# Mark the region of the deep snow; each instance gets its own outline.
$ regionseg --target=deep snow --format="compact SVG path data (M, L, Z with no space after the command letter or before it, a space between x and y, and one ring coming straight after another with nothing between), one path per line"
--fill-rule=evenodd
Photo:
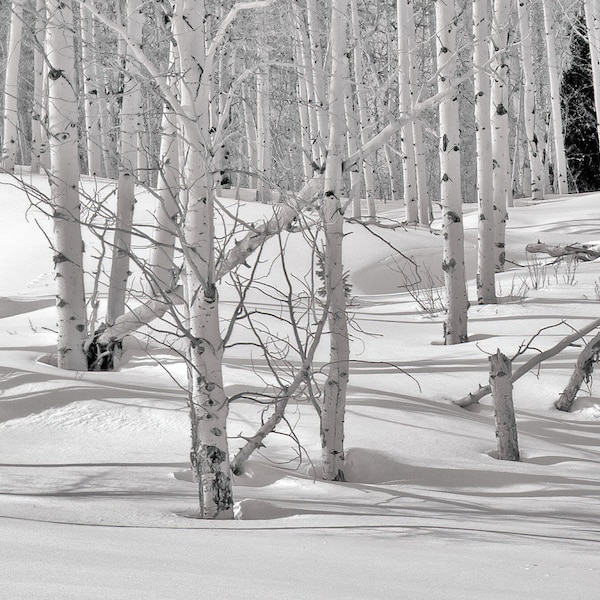
M487 381L487 356L498 348L512 357L533 334L548 326L518 363L598 317L599 261L559 268L528 268L524 245L539 239L547 244L600 240L600 194L553 198L537 204L521 201L510 212L507 246L512 269L499 276L500 304L470 307L469 344L441 346L443 316L421 312L412 296L403 290L394 250L357 224L348 226L345 261L352 272L355 319L363 333L354 330L353 358L346 424L348 483L331 483L318 480L319 445L317 419L309 404L291 405L289 418L308 457L298 462L298 449L287 435L271 436L262 452L251 459L246 474L235 479L236 521L210 524L195 519L196 490L187 470L189 427L184 395L170 377L184 377L185 369L172 350L148 346L130 337L118 373L65 373L52 366L54 316L50 250L35 221L48 229L45 218L32 209L9 177L0 174L0 564L2 568L0 598L223 599L514 599L597 599L600 582L600 398L593 386L581 392L572 413L560 413L551 407L567 380L580 347L571 347L516 383L515 394L522 462L510 463L494 460L494 420L489 397L467 411L451 403ZM375 230L393 246L423 264L437 277L441 238L421 229ZM230 392L257 386L270 377L262 363L240 346L226 356L225 378ZM252 432L261 410L246 400L232 403L229 435ZM469 273L473 277L477 217L470 205L465 218ZM293 266L304 263L303 242L290 238L288 249ZM384 217L402 219L402 211L391 204L380 208ZM257 219L270 208L247 204L242 210ZM38 188L47 189L42 179L26 177Z

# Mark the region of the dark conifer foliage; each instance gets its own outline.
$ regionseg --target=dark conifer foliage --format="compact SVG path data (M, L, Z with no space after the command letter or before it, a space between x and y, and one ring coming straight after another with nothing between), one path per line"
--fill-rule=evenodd
M570 187L579 192L593 191L600 189L600 155L597 130L597 120L594 102L594 94L589 45L587 40L584 15L580 15L573 27L570 46L572 61L570 66L563 74L561 85L561 95L563 115L565 126L565 146L569 169Z

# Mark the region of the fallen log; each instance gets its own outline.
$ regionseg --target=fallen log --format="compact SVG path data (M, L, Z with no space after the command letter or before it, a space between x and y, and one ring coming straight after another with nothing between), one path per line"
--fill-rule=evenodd
M543 253L555 258L561 258L567 256L573 256L576 260L587 261L594 260L600 257L600 250L597 244L580 244L578 243L566 245L559 245L551 246L539 241L536 243L528 244L525 250L529 253Z

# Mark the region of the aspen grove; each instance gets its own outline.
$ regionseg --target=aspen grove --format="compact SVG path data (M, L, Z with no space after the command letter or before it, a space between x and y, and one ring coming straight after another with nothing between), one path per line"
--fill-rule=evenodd
M469 343L469 313L475 305L494 305L502 295L495 278L514 262L506 247L506 229L511 210L521 198L543 203L549 196L587 191L576 144L565 145L565 137L583 108L564 75L579 62L593 95L585 153L598 159L600 88L600 31L598 2L578 0L567 5L556 0L155 0L6 0L0 7L0 81L2 101L2 170L52 222L57 342L51 363L63 371L118 371L124 345L132 335L152 353L161 346L173 349L186 368L187 380L177 382L187 399L191 430L190 468L198 490L200 519L234 518L233 474L243 473L249 457L283 429L301 457L304 452L285 413L293 402L306 402L315 410L322 450L316 476L329 481L346 481L344 430L347 391L355 363L350 344L355 331L352 287L344 256L346 229L352 223L368 231L375 245L387 229L442 236L441 280L426 281L429 274L387 242L406 291L428 289L430 302L439 293L440 341L447 346ZM233 348L248 347L249 362L259 361L268 368L257 389L227 392L223 363ZM476 296L468 299L463 207L472 204L478 215ZM237 436L230 428L229 408L240 397L264 406L253 433ZM47 195L28 183L32 173L44 173L50 185ZM245 217L246 203L261 204L262 219ZM401 207L401 218L391 221L380 215L388 207ZM292 254L296 238L304 240L302 260ZM151 208L139 208L140 197L152 198ZM264 260L266 248L276 248L275 259ZM328 357L317 365L317 350Z

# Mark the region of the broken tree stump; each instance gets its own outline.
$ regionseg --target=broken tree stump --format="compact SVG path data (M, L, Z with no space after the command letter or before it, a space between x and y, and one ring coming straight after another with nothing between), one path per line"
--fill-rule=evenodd
M495 412L495 419L497 443L498 459L503 460L519 461L520 456L519 451L517 429L513 403L512 366L511 361L498 350L496 354L489 357L490 367L490 384L492 392Z

